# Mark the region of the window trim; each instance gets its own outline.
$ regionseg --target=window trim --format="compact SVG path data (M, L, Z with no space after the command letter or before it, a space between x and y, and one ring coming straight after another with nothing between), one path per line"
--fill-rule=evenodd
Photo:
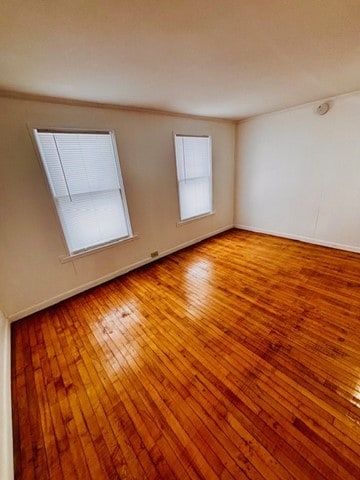
M216 213L213 209L212 211L207 213L198 215L193 217L191 217L185 220L179 220L176 224L178 227L195 221L200 220L203 218L209 217L215 215Z
M67 253L69 254L59 255L59 259L61 263L67 263L75 259L80 258L96 253L106 250L112 247L118 246L120 244L124 244L130 242L139 238L139 235L133 233L132 236L125 237L121 239L101 245L96 246L90 249L85 250L78 253L73 254Z
M213 201L213 169L212 146L212 136L208 134L201 134L197 135L195 134L177 133L173 130L173 144L175 161L176 177L177 188L178 208L178 215L179 219L175 225L180 226L210 216L214 215L215 213ZM183 219L182 220L181 216L180 193L178 173L178 169L176 151L176 137L204 138L209 139L210 149L210 187L210 208L209 212L204 213Z
M27 124L27 128L29 132L30 136L46 186L49 197L50 195L52 209L55 215L59 234L60 234L65 253L60 255L59 259L61 263L65 263L69 261L102 251L109 248L125 243L134 239L138 238L138 235L134 234L130 215L128 208L126 197L122 200L129 233L128 236L113 240L102 244L89 247L80 251L72 252L70 251L60 217L48 178L45 166L42 159L41 151L36 134L37 132L60 133L71 133L75 134L79 133L98 134L106 134L110 135L119 179L121 197L125 193L125 189L117 146L115 131L110 128L106 129L74 127L56 127L40 125L33 125Z

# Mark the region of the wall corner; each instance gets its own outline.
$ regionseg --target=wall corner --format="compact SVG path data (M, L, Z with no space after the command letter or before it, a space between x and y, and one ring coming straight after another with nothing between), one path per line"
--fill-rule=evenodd
M0 478L4 480L14 480L13 454L12 414L11 397L11 337L10 322L0 310L0 411Z

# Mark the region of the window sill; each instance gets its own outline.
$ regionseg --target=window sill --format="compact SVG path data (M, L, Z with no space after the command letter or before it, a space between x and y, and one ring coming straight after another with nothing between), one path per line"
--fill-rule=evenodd
M190 219L182 220L178 221L176 225L179 226L181 226L207 217L215 215L215 213L217 212L214 211L201 215L189 218Z
M139 237L136 233L135 235L104 245L97 247L95 247L85 251L73 254L60 256L59 259L61 263L65 263L96 253L103 251L112 247L118 246L118 245L131 242Z

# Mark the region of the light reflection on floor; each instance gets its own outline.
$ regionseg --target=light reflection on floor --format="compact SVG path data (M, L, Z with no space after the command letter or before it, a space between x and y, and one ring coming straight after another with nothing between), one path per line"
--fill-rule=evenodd
M188 265L184 273L184 293L188 303L188 312L196 315L200 310L200 306L206 299L210 293L211 285L211 281L213 277L213 264L206 259L193 260L195 261ZM196 280L201 280L201 288L196 289ZM196 307L199 302L199 309Z
M110 378L118 375L119 369L133 367L137 357L141 351L141 346L137 340L138 335L136 326L143 320L137 313L137 303L135 299L127 300L125 299L121 301L121 306L108 306L106 310L97 321L92 324L92 330L97 342L106 352L107 364L102 366L107 372ZM112 341L115 347L113 351L117 351L118 345L124 345L121 356L114 354L111 348ZM104 311L104 306L101 310Z

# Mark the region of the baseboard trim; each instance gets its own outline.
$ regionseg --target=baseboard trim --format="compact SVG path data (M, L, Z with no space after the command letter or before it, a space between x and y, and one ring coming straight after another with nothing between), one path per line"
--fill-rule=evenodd
M173 248L163 251L159 256L163 257L192 245L198 243L203 240L207 239L231 229L235 226L231 224L224 227L218 229L209 234L206 234L190 241L180 244L177 246Z
M11 341L10 322L0 313L0 396L0 478L6 480L14 480L13 455L12 417L11 390Z
M139 261L112 272L97 279L70 290L64 292L51 298L38 303L32 306L8 316L11 323L32 314L38 311L60 302L66 299L83 292L131 271L135 269L155 261L163 257L175 252L230 229L235 227L232 223L231 225L227 225L209 233L195 238L185 243L179 244L172 248L159 252L159 255L155 258L148 257Z
M240 224L235 224L234 228L260 233L281 237L299 241L327 247L337 249L348 251L355 253L360 253L360 247L343 244L336 243L310 237L292 234L265 229L246 225Z

